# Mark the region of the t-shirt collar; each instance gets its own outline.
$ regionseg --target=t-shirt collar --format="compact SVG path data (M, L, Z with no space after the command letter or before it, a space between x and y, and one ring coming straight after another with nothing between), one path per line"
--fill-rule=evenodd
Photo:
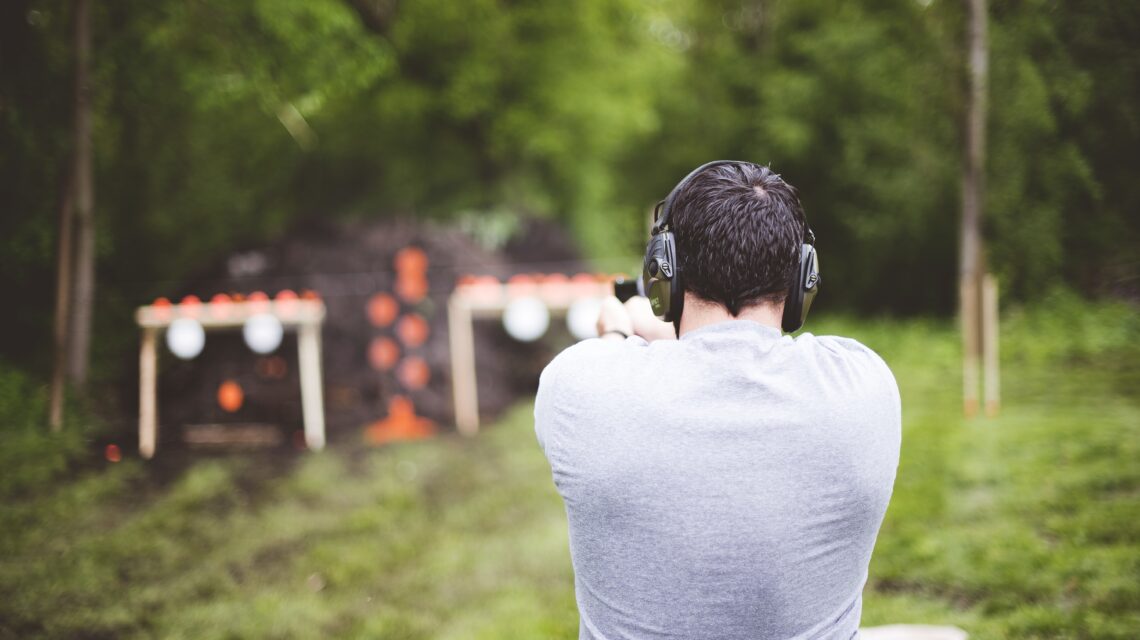
M753 335L766 339L779 339L782 335L781 330L775 327L765 325L755 321L742 319L734 319L707 325L685 333L679 338L683 341L694 339L723 335Z

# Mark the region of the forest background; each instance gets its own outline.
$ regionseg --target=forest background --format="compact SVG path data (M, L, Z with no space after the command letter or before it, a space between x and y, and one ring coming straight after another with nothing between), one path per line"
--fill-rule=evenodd
M636 256L643 248L646 211L688 169L710 158L739 158L769 163L799 188L828 267L826 307L876 313L949 315L955 306L962 135L966 94L965 5L944 0L786 1L581 0L574 3L425 0L264 0L240 3L120 0L93 4L92 87L97 279L93 364L96 381L122 374L119 355L136 340L129 313L217 255L277 238L301 220L401 215L445 220L544 217L567 223L589 257ZM988 268L999 276L1004 301L1034 301L1060 285L1086 296L1137 295L1140 183L1135 177L1140 136L1140 10L1128 2L1076 3L1031 0L991 4L989 132L984 226ZM48 372L58 210L72 146L73 66L70 2L19 0L0 7L0 287L7 299L0 349L4 361L44 379Z

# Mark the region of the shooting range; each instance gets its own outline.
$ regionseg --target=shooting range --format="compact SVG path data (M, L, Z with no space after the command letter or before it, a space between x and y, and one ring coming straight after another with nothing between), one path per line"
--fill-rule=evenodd
M509 248L488 251L463 233L427 225L383 223L302 233L269 247L236 253L221 261L176 305L164 298L135 310L141 331L139 448L147 458L154 453L155 434L168 426L173 441L215 448L275 447L299 441L313 451L323 447L326 422L334 437L378 444L431 437L442 431L473 434L479 411L492 418L533 388L540 368L558 350L592 334L597 312L568 326L565 315L577 301L595 305L611 291L610 276L573 272L583 266L564 232L543 224L530 224ZM457 298L473 282L494 282L502 308L468 310L467 327L453 332ZM268 314L278 319L286 332L278 347L262 354L250 346L251 320ZM529 315L502 315L510 301L537 295L548 320L537 334L534 326L522 327L527 334L513 335L513 316L533 325ZM534 274L535 263L517 262L537 251L552 259L537 265L565 267L570 273ZM228 412L220 405L227 383L243 390L244 407ZM316 335L307 345L318 345L317 368L302 367L302 337ZM186 341L192 350L181 357L176 350L179 322L191 322ZM317 396L322 412L304 411L309 399ZM451 355L454 348L478 358L478 375L474 359ZM263 292L285 285L292 287L270 297ZM461 405L473 418L453 418ZM306 266L303 275L285 274L300 264ZM467 335L467 342L456 347L455 335ZM314 392L304 397L306 375ZM156 370L159 352L166 366ZM551 328L550 314L561 323ZM467 269L488 275L471 276Z
M800 335L847 337L874 351L892 372L901 402L901 447L891 496L862 584L860 636L870 640L1067 639L1130 640L1140 637L1140 125L1140 3L949 0L599 0L507 2L488 0L8 0L0 11L0 638L577 638L580 619L564 489L582 479L551 467L562 442L538 440L535 400L542 370L567 347L594 339L604 298L642 273L654 206L694 167L719 158L763 163L795 189L820 254L822 286ZM678 533L680 517L645 517L638 500L613 501L601 521L675 531L677 541L707 539L746 512L721 509ZM686 449L655 472L662 489L739 459L747 473L771 470L735 448L709 460ZM682 254L730 270L742 296L757 265L699 245ZM838 462L811 477L840 502L866 497ZM597 462L609 473L633 473L669 440ZM857 457L882 439L834 438L813 462ZM782 494L809 542L828 500L790 500ZM614 395L649 389L675 400L670 374L612 382ZM767 251L734 217L708 227ZM687 561L664 548L630 576ZM770 587L836 582L790 570ZM720 428L693 403L692 434ZM723 497L724 483L699 482L692 496ZM620 424L597 440L599 447L624 443ZM824 408L834 387L805 385ZM704 566L699 575L719 580L731 567ZM872 413L845 408L836 420L858 420ZM844 540L827 540L828 553L845 554ZM757 495L781 484L749 480ZM757 405L756 420L781 414Z

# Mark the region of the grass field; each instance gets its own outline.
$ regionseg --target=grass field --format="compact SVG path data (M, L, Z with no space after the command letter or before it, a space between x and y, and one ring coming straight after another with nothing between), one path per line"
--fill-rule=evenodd
M318 455L250 454L199 457L174 473L129 457L119 465L72 462L37 491L18 479L34 465L1 453L9 477L0 518L0 638L199 637L576 638L577 621L562 507L533 436L530 407L523 404L473 441L451 437L372 451L344 443ZM1140 324L1133 309L1117 306L1087 315L1070 303L1070 312L1009 315L1003 336L1005 408L999 419L966 421L960 417L960 380L954 329L946 322L813 322L813 331L853 334L882 353L899 379L904 405L904 450L895 493L877 546L865 599L864 624L918 622L961 625L975 638L1140 638Z

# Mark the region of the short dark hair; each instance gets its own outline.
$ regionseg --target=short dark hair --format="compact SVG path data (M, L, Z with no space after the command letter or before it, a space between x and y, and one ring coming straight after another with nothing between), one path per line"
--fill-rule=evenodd
M796 190L768 167L747 163L713 166L694 178L677 195L672 207L670 224L674 232L684 289L707 301L723 304L734 317L744 308L765 301L778 303L784 300L797 275L802 243L805 235L806 218Z

